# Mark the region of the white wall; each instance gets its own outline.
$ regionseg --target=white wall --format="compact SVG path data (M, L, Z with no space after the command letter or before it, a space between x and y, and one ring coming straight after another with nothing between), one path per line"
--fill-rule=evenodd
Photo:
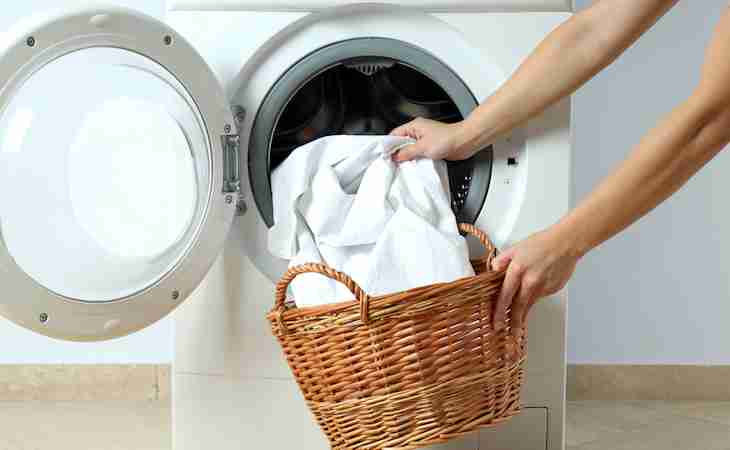
M730 208L727 200L730 189L730 156L723 153L673 198L623 234L589 255L580 266L572 284L569 314L569 361L575 363L730 364L730 235ZM697 80L704 47L721 12L728 4L727 0L682 1L647 35L615 64L587 85L575 98L575 154L574 177L576 197L581 198L614 166L658 119L689 94ZM589 0L576 0L579 7L587 5Z
M171 329L171 321L165 320L146 330L129 337L103 343L69 343L52 340L27 331L3 319L0 319L0 341L2 349L0 353L0 364L74 363L84 364L89 363L166 363L171 361L172 348ZM0 30L6 29L20 18L35 11L56 8L79 6L89 3L84 0L27 0L4 2L0 16ZM135 8L161 18L164 12L164 0L115 0L114 4Z

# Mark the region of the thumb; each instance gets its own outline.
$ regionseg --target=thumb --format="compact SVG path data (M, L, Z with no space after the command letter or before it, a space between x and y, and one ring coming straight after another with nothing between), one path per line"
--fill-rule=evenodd
M396 136L416 138L416 133L415 127L417 121L413 120L400 126L391 131L390 136Z
M514 256L514 248L510 248L499 254L496 258L493 259L492 264L492 270L499 271L506 270L512 260Z
M423 154L425 149L420 141L409 145L404 146L398 151L392 157L394 161L399 162L409 161L415 159Z

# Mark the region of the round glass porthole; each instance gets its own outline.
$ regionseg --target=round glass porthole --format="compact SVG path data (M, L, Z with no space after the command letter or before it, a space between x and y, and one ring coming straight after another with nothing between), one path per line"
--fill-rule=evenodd
M53 293L74 300L97 303L123 299L151 287L176 267L191 245L204 215L210 188L209 140L200 113L183 86L163 67L139 53L112 47L96 47L79 50L60 56L29 76L18 88L0 115L0 234L11 257L27 275Z

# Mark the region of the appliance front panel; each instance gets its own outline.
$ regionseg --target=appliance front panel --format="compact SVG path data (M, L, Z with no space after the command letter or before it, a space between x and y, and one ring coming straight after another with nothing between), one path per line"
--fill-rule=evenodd
M252 133L257 116L274 85L298 62L312 55L313 51L325 48L335 43L373 37L399 41L427 52L447 67L462 80L475 100L480 101L495 91L506 78L506 71L498 58L491 57L489 50L477 47L482 42L469 42L449 24L429 14L386 6L358 5L333 9L303 16L274 35L250 57L229 86L233 104L241 106L248 113L241 125L241 144L251 151L266 151L253 145ZM524 203L526 182L530 165L523 154L526 147L527 129L516 130L508 139L501 139L494 143L494 155L500 159L493 163L492 177L503 179L509 174L513 179L508 183L490 183L486 206L478 215L477 225L488 231L499 247L511 238ZM247 213L236 222L239 232L254 238L244 239L245 251L257 267L272 280L276 280L285 270L286 262L272 257L268 251L266 237L268 230L263 214L256 207L259 198L245 200L250 206ZM288 13L225 13L250 17L263 16L278 26ZM243 183L253 183L247 176L249 171L247 166L243 171ZM190 12L190 18L206 13ZM224 58L211 52L211 59ZM514 157L518 164L510 164L509 159ZM266 23L255 19L253 23ZM177 17L185 13L173 13ZM504 45L502 38L496 41Z
M266 241L265 229L257 223L255 211L250 211L238 222L239 232L231 236L225 254L213 271L213 279L176 313L174 416L175 445L187 449L206 448L206 443L219 441L221 450L239 448L242 442L256 445L255 423L264 431L272 419L241 405L259 398L266 399L272 389L278 392L288 383L289 396L282 402L298 412L288 421L311 420L311 415L304 409L280 351L263 318L273 302L273 283L252 261L256 254L240 252L251 242ZM441 447L445 449L488 449L498 445L509 449L515 442L538 446L513 448L559 450L563 447L565 384L565 335L566 297L563 293L538 303L532 314L527 380L523 397L526 406L533 408L508 431L495 438L489 434ZM307 16L302 12L253 12L241 11L177 11L169 14L168 22L190 39L212 66L232 96L238 91L239 73L254 67L285 39L281 33ZM542 228L565 212L569 204L570 142L570 102L565 101L530 123L523 131L524 148L529 150L530 171L546 163L550 173L530 174L520 186L530 210L515 214L512 228L502 243L516 240ZM433 15L451 26L476 52L475 69L466 69L459 73L480 101L496 89L494 80L481 76L484 61L494 61L501 70L496 84L504 80L548 32L567 18L569 14L465 14L456 12ZM271 83L256 77L249 104L255 111ZM312 424L303 440L291 440L296 446L311 442L312 449L325 448L320 436L309 432L318 430ZM220 419L216 428L201 421L201 410ZM254 432L250 441L240 433L241 422L247 422ZM283 61L297 60L283 52L272 56ZM271 79L281 74L283 63L272 71ZM403 36L411 32L410 24L403 29ZM506 189L516 185L511 182L502 184ZM199 27L200 22L209 23L210 27ZM285 444L288 436L277 436ZM437 46L421 45L433 51ZM343 30L333 26L335 35ZM315 42L310 39L310 52Z

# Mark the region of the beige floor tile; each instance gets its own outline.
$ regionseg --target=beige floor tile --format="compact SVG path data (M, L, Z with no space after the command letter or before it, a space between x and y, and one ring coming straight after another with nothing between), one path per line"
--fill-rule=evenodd
M114 450L170 450L170 409L168 404L164 402L147 401L129 402L122 401L106 402L6 402L0 403L0 450L65 450L75 449Z
M667 415L661 414L656 421L631 431L626 431L601 438L591 442L571 447L571 450L730 450L730 426L676 415ZM613 423L617 423L621 419L616 419Z
M680 416L709 421L730 426L730 402L650 402L647 406L667 413Z
M597 425L594 420L587 419L580 414L581 408L577 405L571 403L567 405L566 420L566 443L568 448L572 448L587 443L609 438L612 434L618 432L608 424L599 423Z
M70 449L119 450L169 450L171 439L170 410L169 402L152 401L42 402L0 402L0 450L65 450ZM569 403L567 411L567 450L730 450L730 403L686 402L635 402L582 401Z
M575 420L590 426L609 428L614 431L637 431L656 424L665 419L672 419L676 414L669 408L659 408L653 406L654 402L636 401L622 401L618 402L600 401L580 401L569 403L571 414Z
M636 402L577 401L568 403L566 430L566 441L569 448L600 440L611 440L626 432L638 431L648 427L659 421L665 416L671 417L671 413L660 409L654 409L647 405Z

